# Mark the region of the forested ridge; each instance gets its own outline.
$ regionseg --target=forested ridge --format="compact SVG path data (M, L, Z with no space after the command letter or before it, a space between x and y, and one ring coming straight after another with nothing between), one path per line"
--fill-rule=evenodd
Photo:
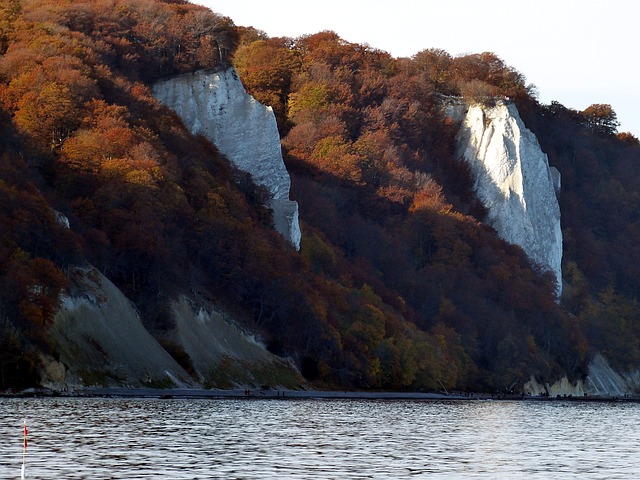
M640 147L635 136L618 132L614 110L598 103L579 113L556 103L541 105L524 77L491 52L454 57L440 49L426 49L409 58L396 58L364 45L350 43L328 31L296 38L273 38L183 0L4 0L0 12L0 389L38 384L38 351L57 356L46 334L68 282L68 268L89 263L99 269L133 301L151 332L169 328L168 302L183 292L202 291L264 337L273 353L293 358L305 377L319 387L394 389L467 389L491 391L520 388L533 373L542 381L583 376L590 356L599 351L622 371L640 366L640 310L637 303L640 277ZM447 96L463 97L470 102L510 97L562 176L560 200L564 241L564 295L557 301L552 276L534 268L520 248L504 243L483 221L486 212L473 194L468 170L455 156L457 125L443 116L441 100ZM208 141L190 135L176 115L153 99L150 87L155 81L191 71L226 68L234 64L248 92L276 112L286 164L292 176L292 198L299 202L303 238L299 253L274 232L262 192L245 174L235 171Z

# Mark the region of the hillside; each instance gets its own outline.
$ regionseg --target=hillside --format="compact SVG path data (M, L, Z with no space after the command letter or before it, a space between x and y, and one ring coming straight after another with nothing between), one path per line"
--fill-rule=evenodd
M78 292L72 272L93 266L133 303L143 325L191 375L195 364L182 347L167 345L166 334L180 327L174 312L184 299L201 299L231 314L240 325L263 340L271 354L290 359L307 381L319 387L386 389L467 389L491 391L519 388L534 374L541 382L584 377L589 360L598 352L623 372L640 368L640 310L637 303L640 261L640 147L635 136L616 133L615 111L597 104L580 113L557 104L541 105L523 76L490 52L456 57L435 48L400 59L324 32L295 39L267 37L255 29L235 27L232 20L181 0L100 0L96 1L8 0L0 6L0 341L1 389L39 384L43 357L64 359L55 335L62 299ZM454 96L470 103L489 103L505 98L513 102L563 180L559 200L564 244L562 297L558 299L554 277L534 266L520 247L506 243L486 224L487 210L474 193L471 172L455 153L459 126L443 113L442 99ZM151 95L155 83L192 71L226 71L233 64L249 94L275 111L293 198L299 205L302 236L299 252L277 233L262 189L249 176L233 167L211 142L188 131L178 116ZM207 386L224 386L210 377Z

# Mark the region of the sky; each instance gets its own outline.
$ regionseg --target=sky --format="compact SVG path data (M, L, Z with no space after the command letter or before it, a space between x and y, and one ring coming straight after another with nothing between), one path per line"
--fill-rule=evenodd
M388 52L395 57L408 57L427 48L442 48L454 56L471 53L492 52L525 76L528 82L537 86L540 102L546 104L555 100L569 108L582 110L594 103L611 104L621 124L617 131L631 133L640 138L640 64L638 33L640 26L633 1L625 0L539 0L535 1L501 0L324 0L309 2L302 0L191 0L231 19L239 26L251 26L264 31L271 37L294 37L332 29L346 41L363 44Z

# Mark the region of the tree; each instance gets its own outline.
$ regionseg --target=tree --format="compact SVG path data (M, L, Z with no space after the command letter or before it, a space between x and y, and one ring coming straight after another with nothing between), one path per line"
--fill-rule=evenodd
M37 372L40 362L37 351L33 348L25 345L15 330L6 325L0 327L0 390L4 390L10 388L26 388L34 385L39 382L38 372Z
M617 135L617 138L621 141L631 146L640 146L640 140L634 135L630 132L622 132Z
M4 0L0 6L0 55L4 55L8 47L10 37L14 29L13 24L20 10L20 4L19 0Z
M453 59L449 53L441 49L431 48L432 49L422 50L412 57L419 71L423 73L426 78L433 86L434 90L446 94L451 93L444 87L449 83L449 79L451 75L451 66Z
M604 135L613 135L615 134L620 123L617 119L617 116L610 104L592 104L581 112L587 122L587 126L596 133Z
M494 96L498 94L508 96L512 98L520 98L527 97L534 86L525 86L525 77L519 72L505 64L503 60L493 53L489 52L485 52L480 54L474 54L457 57L452 61L452 68L458 83L462 84L470 82L482 82L494 88Z
M261 39L239 47L234 58L234 64L248 92L262 103L271 106L274 110L281 132L286 132L286 112L293 78L298 72L300 65L299 55L288 47L286 39L273 39L267 40Z

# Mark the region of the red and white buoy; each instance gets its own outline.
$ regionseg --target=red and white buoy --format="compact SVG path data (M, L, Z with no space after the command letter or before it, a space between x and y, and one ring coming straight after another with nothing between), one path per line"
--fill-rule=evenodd
M27 427L26 420L24 420L24 426L23 431L24 435L23 448L23 461L21 471L21 480L25 480L25 475L26 455L26 451L28 443L27 439L28 431Z

